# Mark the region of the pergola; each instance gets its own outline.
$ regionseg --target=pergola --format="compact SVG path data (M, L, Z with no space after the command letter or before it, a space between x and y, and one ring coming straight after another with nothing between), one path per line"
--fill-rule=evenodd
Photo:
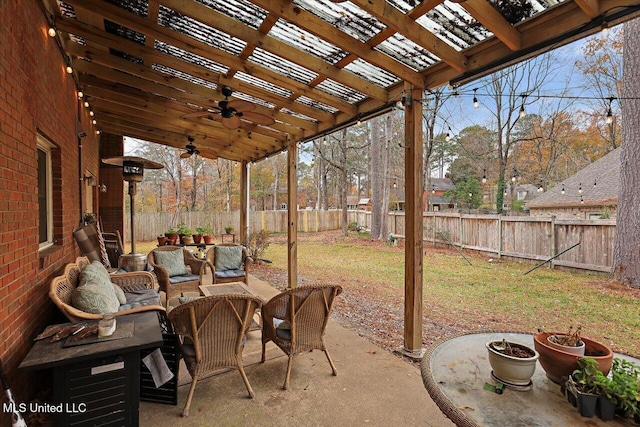
M405 350L419 353L421 347L423 246L422 241L422 92L446 83L460 84L638 16L640 3L629 0L352 0L348 1L300 0L41 0L78 87L93 111L100 131L138 138L183 149L191 135L202 157L227 159L241 162L241 241L247 234L248 164L284 150L288 153L288 207L296 206L298 143L303 142L388 111L399 102L405 110L406 228L405 277ZM227 99L221 92L226 86L234 92L228 100L240 99L255 104L255 109L240 120L222 120L218 103ZM289 287L297 284L297 211L289 211Z

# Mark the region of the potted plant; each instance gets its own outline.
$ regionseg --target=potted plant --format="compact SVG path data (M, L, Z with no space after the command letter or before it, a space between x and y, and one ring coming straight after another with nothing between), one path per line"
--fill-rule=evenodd
M208 226L204 226L206 227L202 227L195 229L201 234L205 244L213 244L212 228Z
M194 233L192 237L193 237L194 243L199 244L201 243L204 229L203 227L196 227L195 230L195 235Z
M161 234L157 236L158 246L163 246L167 244L167 242L168 238L163 234Z
M585 345L581 338L581 334L582 326L578 326L574 331L573 326L570 326L567 334L555 333L547 337L547 342L553 347L565 352L578 355L583 356L585 352Z
M182 222L178 224L178 228L177 232L179 236L181 245L193 243L193 237L192 239L193 230L187 227L186 223Z
M234 228L233 226L225 226L224 229L226 233L227 234L231 234L233 232Z
M602 390L603 385L607 379L599 369L596 360L589 358L578 358L578 369L575 370L568 379L566 385L566 389L568 398L571 403L578 407L581 416L590 418L594 415Z
M638 405L640 401L640 367L634 363L621 358L614 358L609 383L610 388L609 392L610 398L615 406L615 413L625 418L637 415L640 413Z
M165 236L167 237L167 245L174 245L176 242L179 236L177 230L172 227L165 232Z
M524 345L504 340L500 341L493 341L485 343L488 351L489 361L493 370L493 374L498 380L508 384L526 386L531 384L531 379L535 371L536 366L536 362L539 356L538 352Z
M540 355L539 361L548 378L559 384L564 383L567 379L578 367L578 360L581 356L567 352L552 346L547 338L551 335L561 335L562 333L540 331L534 334L534 348ZM611 368L613 356L613 352L611 348L603 344L585 337L581 335L580 340L584 342L585 346L585 356L594 359L598 364L599 369L605 376Z

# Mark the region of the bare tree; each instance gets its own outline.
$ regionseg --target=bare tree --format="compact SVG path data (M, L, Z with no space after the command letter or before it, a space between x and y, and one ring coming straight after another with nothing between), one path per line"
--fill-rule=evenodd
M640 81L637 77L640 72L640 44L637 36L640 32L640 20L636 19L624 24L624 41L623 60L624 64L623 81L622 118L623 122L622 131L620 189L618 200L616 235L614 246L613 270L615 279L635 287L640 287L640 236L640 189L640 124L640 102L637 96L640 92Z

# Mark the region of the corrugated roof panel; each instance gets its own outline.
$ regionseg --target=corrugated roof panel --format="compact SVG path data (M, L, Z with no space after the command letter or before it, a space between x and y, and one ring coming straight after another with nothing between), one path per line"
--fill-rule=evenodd
M177 12L164 6L160 6L158 21L159 25L163 26L182 33L197 40L237 56L240 54L246 45L246 42L209 26L191 18L180 14Z
M451 45L459 50L464 49L473 45L480 41L492 36L493 34L468 13L465 9L458 4L450 2L446 2L445 4L441 4L415 21L417 22Z
M238 92L234 91L232 95L235 98L242 99L253 103L259 105L266 107L267 108L272 109L276 106L274 104L241 92Z
M281 108L280 112L296 117L312 122L318 122L318 120L314 118L309 117L303 114L291 111L291 110L285 108Z
M335 113L340 111L338 109L309 98L305 96L301 96L296 99L296 102L300 102L302 104L318 109L331 113Z
M379 86L385 88L399 81L398 77L361 59L356 59L344 67L344 68Z
M279 19L269 33L269 35L295 48L307 53L318 57L331 64L334 64L346 56L347 52L344 51L328 42L297 26L281 19Z
M110 21L105 19L104 22L106 32L112 34L117 35L131 41L144 45L145 44L146 36L143 34Z
M305 84L308 84L318 76L318 74L280 57L259 48L256 48L248 59L248 60L271 70L279 74Z
M263 9L246 0L226 0L222 1L218 0L195 0L198 2L234 19L254 29L258 29L266 17L268 13Z
M75 9L70 5L61 1L58 0L58 4L60 8L62 16L73 19L76 19Z
M235 77L240 80L251 84L252 85L278 95L286 98L291 96L292 92L279 86L247 74L242 72L236 72Z
M294 4L315 15L353 37L363 42L365 42L387 27L375 18L363 10L349 2L334 3L327 0L295 0Z
M441 60L439 58L420 46L411 41L399 33L395 33L394 35L376 46L376 49L392 57L417 71L420 71Z
M317 90L318 89L335 96L345 101L350 103L355 104L367 98L367 95L359 92L349 87L343 85L330 79L326 79L316 86Z
M178 70L158 64L153 64L152 68L173 77L177 77L195 84L197 84L208 88L214 90L217 88L217 84L201 78L197 77L191 75Z
M217 63L208 59L184 50L169 44L156 40L154 47L157 51L176 57L189 63L204 67L217 73L223 74L227 73L229 69L228 67Z
M137 15L146 18L148 15L148 0L106 0L107 2L117 6Z

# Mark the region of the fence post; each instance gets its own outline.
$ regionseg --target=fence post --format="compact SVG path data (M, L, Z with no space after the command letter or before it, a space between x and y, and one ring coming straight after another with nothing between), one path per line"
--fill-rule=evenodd
M502 215L498 213L498 251L497 256L499 260L501 257L503 242L502 243L503 228Z
M436 246L436 235L437 233L436 228L437 224L436 219L436 215L434 211L431 215L432 215L432 241L434 249Z
M460 249L462 249L463 239L463 229L462 214L463 213L459 212L459 243Z
M555 228L556 215L552 215L551 218L551 252L550 257L554 257L556 255L557 247ZM554 260L550 260L550 269L554 269L555 265Z

